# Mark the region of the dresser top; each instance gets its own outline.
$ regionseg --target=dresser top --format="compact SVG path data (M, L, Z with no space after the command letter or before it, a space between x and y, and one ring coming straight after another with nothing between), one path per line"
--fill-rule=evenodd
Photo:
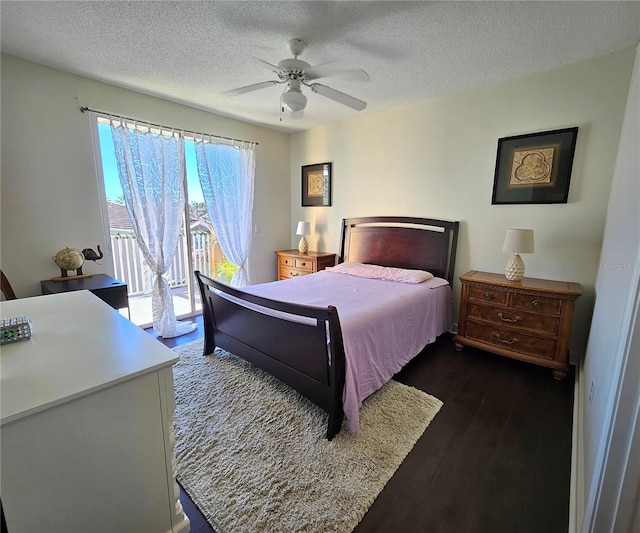
M300 253L297 249L293 249L289 250L283 250L274 252L278 255L285 255L291 257L293 256L305 259L312 258L319 258L331 256L332 257L336 255L334 253L330 253L314 251L309 251L305 254Z
M560 293L575 298L581 296L581 287L579 283L532 278L525 277L520 281L516 282L507 280L503 274L492 273L473 270L461 275L459 279L464 282L483 283L502 287L510 289L531 290L556 294Z
M2 345L0 373L1 421L3 425L94 392L171 365L178 360L177 354L135 325L89 291L81 290L71 292L6 301L0 304L1 317L6 318L26 315L31 319L33 330L31 339Z
M126 287L125 283L121 281L104 274L94 274L90 277L82 278L72 278L60 281L46 280L41 281L42 289L46 288L48 293L52 294L80 290L90 290L103 289L117 287Z

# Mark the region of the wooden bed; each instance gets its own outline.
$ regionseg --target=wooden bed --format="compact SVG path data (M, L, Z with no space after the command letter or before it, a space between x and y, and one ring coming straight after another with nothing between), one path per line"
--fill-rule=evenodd
M223 348L261 368L298 391L329 414L326 436L329 441L340 431L344 416L342 399L345 382L345 353L342 330L337 308L331 305L320 307L283 302L254 295L218 282L196 271L202 299L204 330L204 355L211 354L216 347ZM343 219L342 223L340 249L340 262L355 262L410 269L426 270L438 277L446 279L452 286L459 223L455 222L423 218L386 216Z

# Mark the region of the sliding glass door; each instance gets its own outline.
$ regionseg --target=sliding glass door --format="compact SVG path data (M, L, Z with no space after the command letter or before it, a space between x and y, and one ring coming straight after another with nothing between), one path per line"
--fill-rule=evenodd
M201 304L193 272L199 270L213 278L228 282L236 267L227 261L217 241L207 213L197 173L194 141L186 139L185 144L186 184L185 211L176 254L172 265L165 275L171 289L176 317L180 319L195 315L201 310ZM119 179L111 131L107 120L98 118L98 138L104 188L104 209L108 224L109 245L104 261L111 261L106 267L113 276L127 284L131 311L131 320L143 328L152 324L151 297L153 278L138 247Z

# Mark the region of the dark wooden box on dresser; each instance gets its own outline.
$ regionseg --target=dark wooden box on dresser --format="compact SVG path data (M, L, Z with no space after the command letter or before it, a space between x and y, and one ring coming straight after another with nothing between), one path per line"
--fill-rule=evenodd
M281 280L298 277L324 270L326 267L335 265L336 255L331 253L308 251L305 255L296 250L284 250L275 252L278 258L278 280Z
M504 275L471 270L459 278L462 284L458 330L454 340L456 349L461 350L464 344L504 356L551 368L555 379L561 380L566 377L568 370L568 344L574 312L575 301L581 294L581 287L578 283L526 278L518 282L508 281Z

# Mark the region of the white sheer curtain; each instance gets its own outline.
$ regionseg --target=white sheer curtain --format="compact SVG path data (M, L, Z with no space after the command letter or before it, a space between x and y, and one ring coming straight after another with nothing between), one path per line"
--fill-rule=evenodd
M148 125L142 125L147 131L142 131L135 124L133 128L111 118L111 128L120 181L127 209L136 235L137 243L154 277L152 297L153 331L164 338L175 337L195 330L196 324L177 322L173 304L173 298L168 282L163 276L170 267L176 252L184 214L185 199L184 194L185 168L184 138L178 131L167 134L154 133Z
M241 287L249 284L247 266L252 234L252 215L254 192L255 158L255 143L235 142L231 145L205 139L195 140L198 174L210 221L223 252L229 261L238 266L230 282L232 286Z

